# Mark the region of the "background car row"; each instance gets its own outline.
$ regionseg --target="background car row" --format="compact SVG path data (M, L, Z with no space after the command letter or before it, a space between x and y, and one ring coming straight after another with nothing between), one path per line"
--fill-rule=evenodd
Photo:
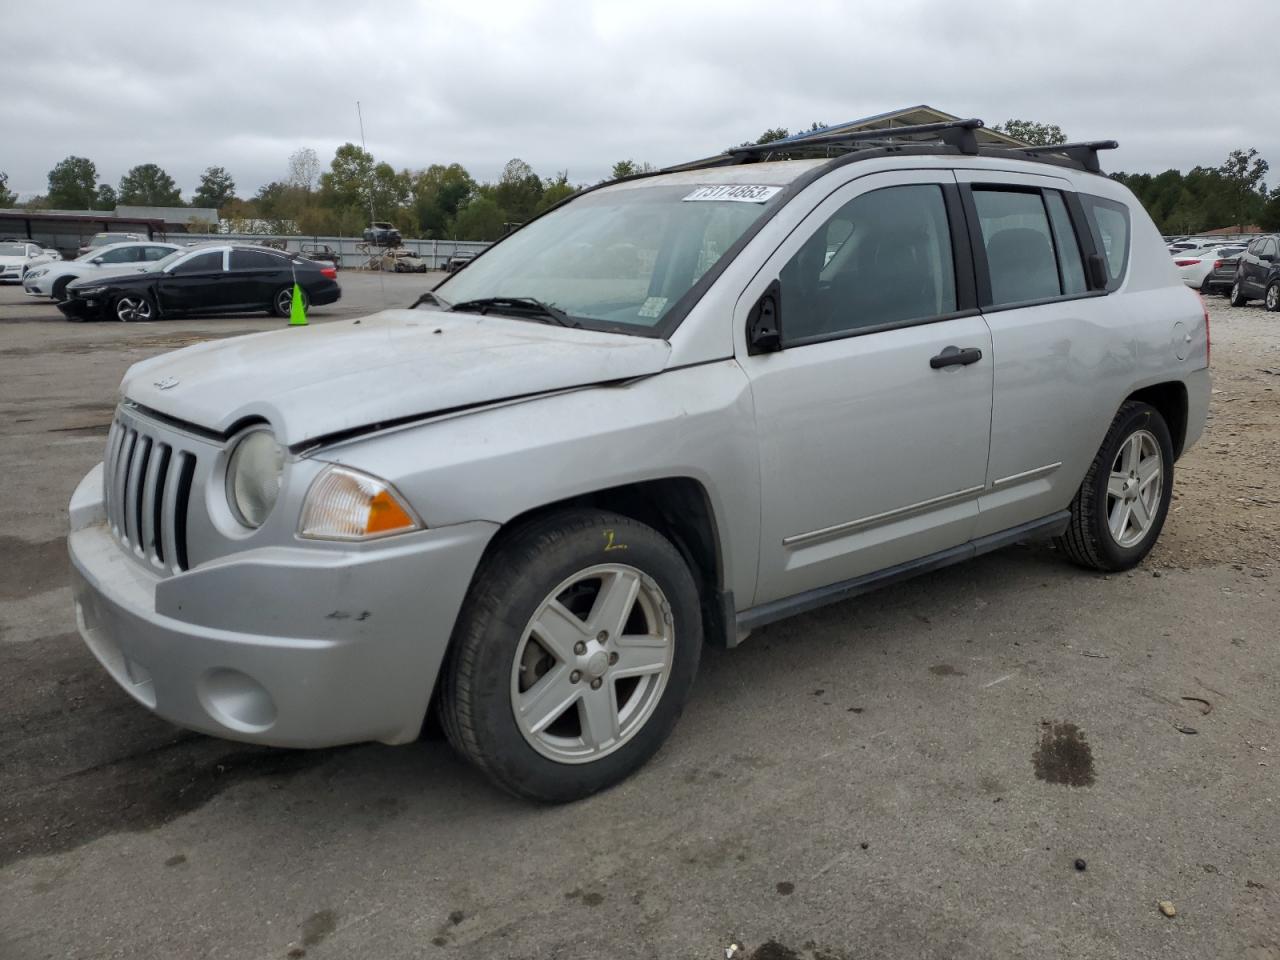
M112 319L122 321L147 321L188 314L211 314L265 310L280 316L289 316L296 283L305 306L331 304L341 297L334 266L254 244L212 242L176 250L164 258L123 271L113 270L75 280L66 286L64 299L58 302L59 309L71 320Z
M68 284L87 276L105 276L113 273L134 272L140 267L160 260L183 248L175 244L149 241L132 241L94 247L74 260L53 262L30 269L23 279L23 291L30 296L51 298L57 301L65 299Z
M0 282L21 282L32 268L43 264L61 260L61 255L55 250L46 249L25 238L0 239Z

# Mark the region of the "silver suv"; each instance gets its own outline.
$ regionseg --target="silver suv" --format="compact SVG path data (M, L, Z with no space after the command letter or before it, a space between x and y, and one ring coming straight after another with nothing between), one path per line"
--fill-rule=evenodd
M454 746L505 790L550 802L579 798L621 780L660 748L690 694L704 640L733 647L760 625L1032 537L1056 537L1066 557L1088 568L1119 571L1139 563L1157 539L1169 508L1175 460L1201 435L1209 396L1209 330L1200 299L1182 283L1151 220L1126 188L1097 173L1100 143L1031 150L978 146L972 122L894 130L894 141L824 137L758 147L584 191L494 245L408 310L190 347L134 365L125 378L104 462L83 480L70 504L76 611L85 641L114 678L143 705L180 725L224 737L290 747L413 740L434 708Z

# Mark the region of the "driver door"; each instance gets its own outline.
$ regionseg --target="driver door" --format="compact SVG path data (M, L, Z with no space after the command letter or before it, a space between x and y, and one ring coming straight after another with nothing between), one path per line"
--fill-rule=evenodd
M225 257L226 251L220 249L198 253L172 266L162 275L157 284L157 294L162 312L187 312L223 309L227 305L225 301L229 292L226 285Z

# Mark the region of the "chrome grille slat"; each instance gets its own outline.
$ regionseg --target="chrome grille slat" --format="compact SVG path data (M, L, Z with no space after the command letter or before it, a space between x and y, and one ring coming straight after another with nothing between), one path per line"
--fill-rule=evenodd
M124 438L118 453L114 467L113 489L115 494L113 498L114 504L112 523L113 530L123 539L127 539L124 517L126 503L125 492L127 477L127 469L132 457L133 447L136 441L136 431L126 427L124 433Z
M176 538L176 526L173 520L177 506L177 478L181 468L182 454L171 456L162 496L161 546L166 568L174 568L178 554Z
M136 551L141 551L141 532L139 528L139 508L141 497L140 489L151 442L150 438L141 434L136 434L126 471L124 506L124 521L123 525L126 541Z
M198 459L195 453L185 449L181 436L165 437L165 431L121 413L112 424L104 461L104 495L108 524L121 544L143 562L168 574L186 570L187 545L185 540L192 481Z

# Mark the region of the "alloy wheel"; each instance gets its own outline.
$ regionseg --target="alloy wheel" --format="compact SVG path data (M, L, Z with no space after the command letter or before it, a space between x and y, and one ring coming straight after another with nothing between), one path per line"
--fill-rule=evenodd
M672 670L675 641L670 605L657 582L637 568L622 564L602 564L579 571L556 586L542 602L526 627L512 663L510 692L513 714L524 739L544 757L564 764L596 761L623 746L642 729L660 700Z
M1160 447L1154 435L1146 430L1137 430L1128 438L1120 449L1113 463L1107 485L1107 504L1108 526L1112 537L1120 548L1130 548L1141 542L1150 530L1159 511L1163 489L1163 462Z
M1265 301L1265 306L1268 311L1275 312L1280 309L1280 283L1274 283L1266 290Z
M117 300L115 306L116 318L122 322L141 322L150 321L153 317L151 302L144 296L124 296Z

